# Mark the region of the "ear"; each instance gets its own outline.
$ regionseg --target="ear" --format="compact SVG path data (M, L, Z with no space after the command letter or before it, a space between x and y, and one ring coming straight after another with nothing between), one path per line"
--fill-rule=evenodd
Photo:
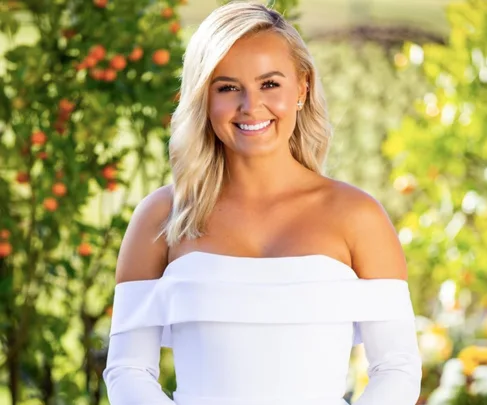
M309 81L307 75L303 73L300 77L298 81L298 100L301 100L304 104L307 98L307 94L309 89L308 85Z

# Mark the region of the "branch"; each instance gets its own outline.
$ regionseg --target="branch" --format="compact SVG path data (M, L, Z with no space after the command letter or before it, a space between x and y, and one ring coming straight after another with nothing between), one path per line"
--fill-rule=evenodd
M445 44L446 41L444 37L436 33L417 28L413 28L404 26L390 27L385 27L361 25L355 27L341 28L326 31L312 38L314 40L324 40L332 42L348 41L363 42L376 42L388 48L396 45L400 45L407 41L413 42L419 44L430 43Z

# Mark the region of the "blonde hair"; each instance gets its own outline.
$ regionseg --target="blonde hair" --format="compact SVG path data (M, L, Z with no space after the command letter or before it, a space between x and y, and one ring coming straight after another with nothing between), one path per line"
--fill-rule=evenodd
M231 2L216 9L203 21L192 37L187 47L184 58L179 104L174 113L171 121L170 158L174 183L172 209L162 231L170 247L184 238L193 239L203 235L207 219L215 205L222 186L225 165L223 145L214 133L207 116L207 106L209 82L215 68L237 40L247 35L268 30L282 35L290 44L290 50L296 62L298 73L306 75L309 86L309 94L303 108L298 114L296 126L290 141L290 150L294 158L307 168L318 173L322 173L332 133L322 86L316 74L316 69L310 53L296 29L277 12L261 4L245 2Z

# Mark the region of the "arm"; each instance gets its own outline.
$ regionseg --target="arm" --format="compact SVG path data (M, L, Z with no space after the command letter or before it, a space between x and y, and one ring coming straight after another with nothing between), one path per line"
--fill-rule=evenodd
M355 401L353 405L415 405L420 395L421 379L421 360L418 348L414 320L393 320L389 321L382 321L364 322L359 325L369 366L368 370L369 382L361 396Z
M173 405L174 403L162 390L158 381L159 375L160 345L162 327L150 327L139 330L129 331L112 336L110 340L106 368L102 374L107 387L108 398L111 405Z
M158 382L162 326L154 326L137 329L115 334L110 337L106 368L103 372L103 377L107 387L108 397L111 405L173 405L174 403L162 390ZM154 240L170 210L171 192L170 187L163 187L146 197L137 207L132 217L123 240L117 261L116 276L116 284L128 281L147 280L160 278L167 263L167 246L163 238ZM113 306L114 313L120 308Z
M395 320L362 322L358 325L369 364L368 370L369 382L363 393L353 405L414 405L419 397L422 377L421 358L417 342L415 322L411 320ZM394 228L382 206L370 196L357 190L351 190L353 197L348 196L347 201L353 201L353 207L349 206L346 228L349 232L347 238L352 258L352 265L358 276L363 279L396 279L407 280L406 261Z

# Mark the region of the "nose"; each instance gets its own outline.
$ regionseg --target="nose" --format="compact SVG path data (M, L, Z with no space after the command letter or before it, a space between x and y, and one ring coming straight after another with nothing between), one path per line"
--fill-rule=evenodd
M260 95L258 91L247 90L242 92L241 100L239 109L241 113L252 114L256 110L261 107L262 101Z

